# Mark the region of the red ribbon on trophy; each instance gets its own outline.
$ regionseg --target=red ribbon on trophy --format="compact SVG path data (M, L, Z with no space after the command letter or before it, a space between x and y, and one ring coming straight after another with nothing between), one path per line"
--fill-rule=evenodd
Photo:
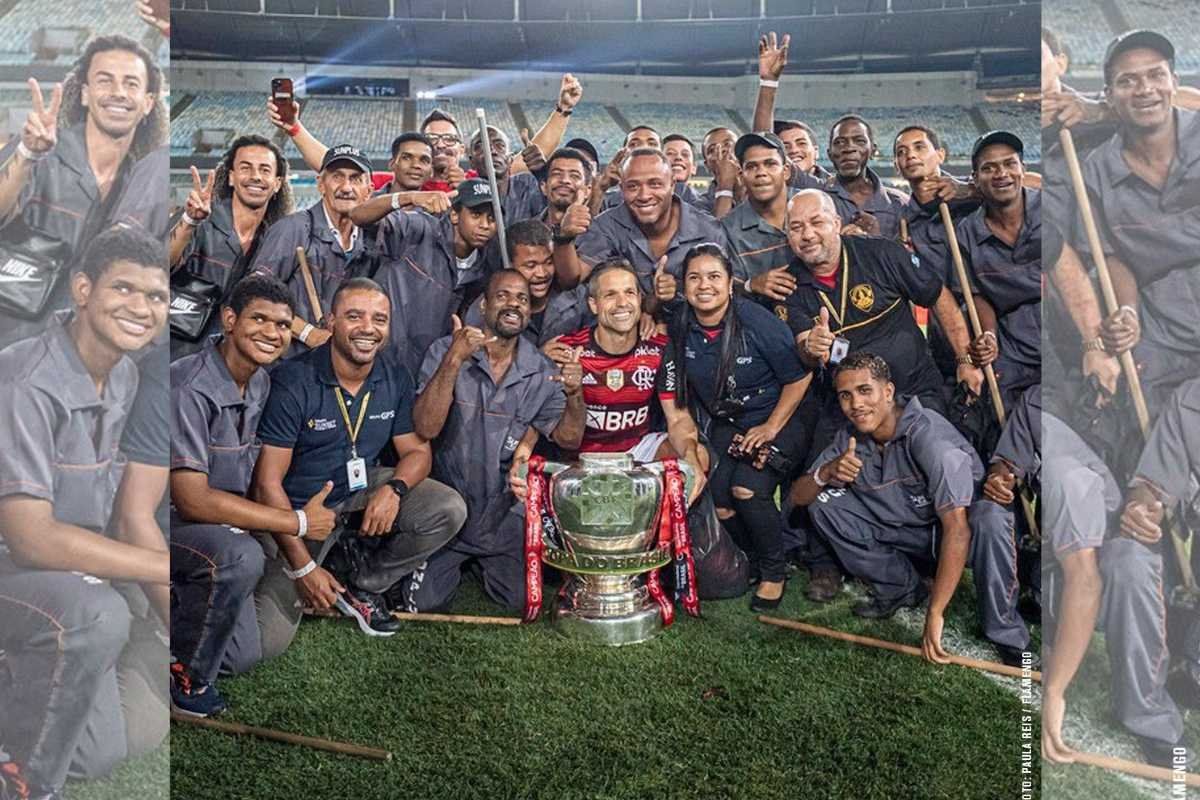
M677 458L664 460L664 487L660 517L660 527L669 528L673 549L676 596L690 616L699 617L700 611L694 561L687 522L687 509L684 477L679 469ZM660 541L663 535L660 531Z
M529 460L527 468L527 490L525 502L525 533L524 550L526 597L523 622L529 623L537 620L540 613L543 599L541 562L543 549L543 526L542 507L547 488L547 479L544 471L545 459L539 456L532 456Z

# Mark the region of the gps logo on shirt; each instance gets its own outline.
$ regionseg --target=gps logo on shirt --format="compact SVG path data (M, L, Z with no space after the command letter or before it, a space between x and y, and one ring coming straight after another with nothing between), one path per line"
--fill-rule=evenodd
M335 429L337 424L335 419L329 419L311 418L306 422L309 429L317 432Z
M754 359L750 356L740 356L736 358L736 364L739 365L743 365L743 366L752 364Z
M867 311L871 309L874 303L874 295L873 288L868 284L858 284L851 289L849 293L849 297L854 306L861 311Z
M829 488L819 493L816 499L822 503L826 503L833 499L840 497L846 494L846 489L833 487L835 488Z
M645 405L639 408L623 411L610 411L587 409L586 426L596 430L612 432L640 425L648 419L649 406Z
M370 415L367 417L371 420L387 420L395 418L395 411L393 408L392 410L388 410L376 415Z

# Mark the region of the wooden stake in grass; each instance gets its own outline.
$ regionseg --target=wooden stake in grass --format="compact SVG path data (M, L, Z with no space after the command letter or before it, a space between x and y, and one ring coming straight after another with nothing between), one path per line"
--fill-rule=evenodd
M380 761L392 761L392 752L356 744L302 735L271 729L186 715L171 711L171 718L173 722L185 723L232 735L244 735L346 755L350 755Z
M1074 756L1074 763L1088 765L1121 772L1142 778L1163 781L1172 783L1181 781L1184 785L1200 787L1200 774L1172 770L1143 763L1097 754L1075 751Z
M920 648L845 632L792 620L760 615L757 620L768 624L812 634L906 654L925 660ZM1021 668L957 655L950 655L950 662L956 664L1015 678L1025 678L1025 673ZM1041 682L1042 676L1041 671L1029 671L1029 675L1034 681Z
M421 622L443 622L469 624L515 625L520 625L523 621L517 617L476 616L470 615L431 613L418 613L393 611L392 616L398 620Z

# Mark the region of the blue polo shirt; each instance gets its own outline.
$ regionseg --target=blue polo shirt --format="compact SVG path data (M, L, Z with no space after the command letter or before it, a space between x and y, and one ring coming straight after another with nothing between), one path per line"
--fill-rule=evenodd
M760 306L741 298L734 298L731 310L738 314L743 339L726 385L719 395L715 384L725 332L722 326L707 329L694 320L687 333L684 370L691 390L709 412L744 429L761 424L768 419L780 398L783 386L803 379L808 371L800 359L788 325Z
M357 453L370 467L393 438L413 431L412 414L415 393L411 377L407 370L390 359L377 358L358 395L352 395L339 386L332 369L331 345L327 343L282 364L271 376L271 390L257 431L262 444L293 450L293 457L283 485L293 508L300 508L330 479L335 483L326 505L338 505L350 495L346 465L351 458L351 441L335 392L341 393L352 422L357 422L363 400L370 393L367 410L357 439Z

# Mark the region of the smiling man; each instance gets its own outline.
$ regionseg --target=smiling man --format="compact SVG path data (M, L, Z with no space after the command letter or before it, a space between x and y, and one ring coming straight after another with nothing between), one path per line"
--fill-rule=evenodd
M469 512L461 534L398 587L397 601L410 611L425 611L447 605L460 583L462 568L469 560L479 563L485 593L506 608L520 609L525 603L524 510L508 489L508 472L519 443L533 429L569 451L578 448L584 433L584 406L578 355L560 370L522 335L530 319L530 288L524 277L514 270L501 270L490 277L483 301L483 327L463 326L431 345L420 372L420 394L412 413L417 436L436 443L433 475L462 494Z
M836 121L830 131L828 154L834 168L834 175L827 180L824 187L833 197L839 214L846 225L854 225L862 231L889 239L897 239L899 235L899 221L902 210L908 198L904 193L884 185L877 174L870 168L869 163L875 152L875 138L873 130L865 119L849 113Z
M371 163L357 147L345 144L327 149L317 180L321 200L307 209L291 214L273 225L263 240L255 261L254 271L269 274L281 280L291 291L295 312L291 355L319 346L329 339L329 331L321 327L322 320L330 311L332 297L342 283L351 278L374 274L379 257L371 231L364 232L352 219L351 213L367 200L371 191ZM304 250L318 309L314 307L297 254L297 247Z
M128 355L148 345L162 330L167 316L168 278L161 243L138 229L114 227L91 243L70 283L75 311L61 313L44 333L0 351L0 546L0 648L6 655L6 673L21 680L0 682L0 752L5 753L4 780L23 779L36 797L61 790L68 773L92 777L106 774L141 743L154 748L165 735L166 699L146 690L153 684L124 678L154 637L131 637L131 607L112 581L166 587L170 577L166 550L137 546L106 535L121 463L116 457L127 415L137 389L137 368Z
M279 367L272 375L271 390L257 431L263 445L254 479L255 499L264 504L289 511L304 509L330 480L334 483L324 502L342 517L341 523L324 542L307 542L289 534L272 533L278 552L271 547L265 573L272 584L261 591L264 619L262 635L280 653L294 635L300 619L296 599L317 610L336 608L356 620L365 635L389 636L397 629L382 596L407 573L415 569L457 533L466 515L462 500L453 490L427 477L432 459L428 439L413 431L413 385L407 369L381 356L388 334L392 306L382 288L368 278L355 278L344 283L335 293L330 312L331 341ZM399 460L394 468L376 464L381 454L391 446ZM336 543L335 563L324 566Z
M978 454L943 416L924 407L918 398L898 396L885 360L861 350L839 363L834 379L838 402L847 423L791 489L791 502L808 507L814 526L831 545L850 574L870 584L872 599L854 608L854 614L871 619L887 619L902 607L920 607L930 595L913 562L937 562L925 627L922 652L931 662L948 663L941 642L944 614L966 567L971 565L978 599L978 615L985 637L997 645L1004 663L1019 665L1030 636L1017 610L1017 565L1013 530L998 505L977 503L977 487L985 474Z

